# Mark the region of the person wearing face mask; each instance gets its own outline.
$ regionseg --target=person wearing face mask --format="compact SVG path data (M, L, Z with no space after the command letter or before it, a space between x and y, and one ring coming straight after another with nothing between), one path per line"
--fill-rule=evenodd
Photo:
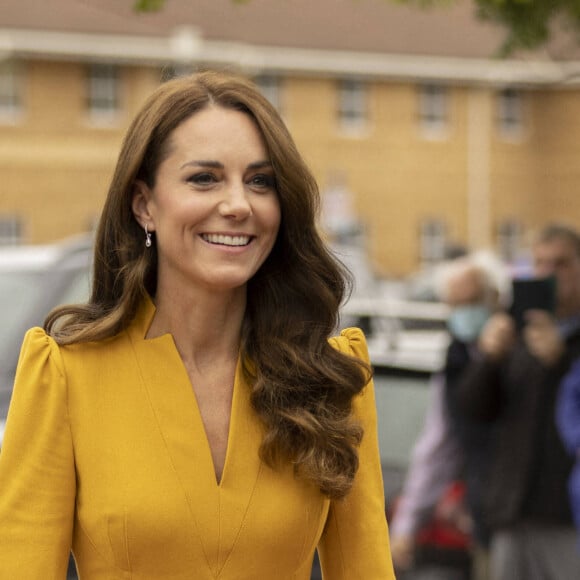
M470 518L466 531L473 532L477 546L486 546L487 536L480 519L478 478L485 465L485 451L489 429L469 431L459 420L455 410L454 385L463 370L478 353L476 341L487 320L499 307L505 295L508 277L503 267L496 258L486 253L475 253L452 260L441 268L438 278L438 295L450 308L448 323L450 342L443 370L433 376L430 387L431 399L422 432L415 445L407 477L390 526L392 557L398 571L411 570L416 547L415 537L422 524L426 521L451 483L459 478L465 479L467 502ZM482 558L475 557L475 576L478 580L486 578L485 565L481 564ZM478 446L473 457L469 444Z
M465 343L473 343L477 338L491 314L491 308L486 304L482 303L480 304L471 304L456 306L451 312L448 321L449 331L454 338Z
M483 329L477 346L483 355L471 364L458 382L458 407L465 417L494 426L495 436L489 455L490 463L485 484L483 501L485 521L491 531L490 562L494 580L574 580L580 577L580 556L576 550L575 535L566 484L574 464L556 431L555 410L562 380L580 353L580 236L574 229L557 223L547 227L540 233L533 248L535 274L539 277L554 276L556 281L556 307L553 315L545 311L531 310L525 313L525 325L519 333L512 318L503 312L493 315Z

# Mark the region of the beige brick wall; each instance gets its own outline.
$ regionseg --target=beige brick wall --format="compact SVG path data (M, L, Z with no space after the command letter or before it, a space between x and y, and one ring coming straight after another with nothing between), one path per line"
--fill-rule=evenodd
M330 78L294 77L284 80L282 96L283 114L304 156L318 179L322 191L334 181L342 182L354 195L354 206L369 235L370 256L378 272L391 275L406 275L418 267L420 221L430 218L445 219L451 237L460 243L493 244L495 230L502 219L515 218L530 230L550 220L566 219L580 226L580 91L576 89L529 91L526 101L526 129L520 139L507 140L499 134L495 114L495 92L486 88L451 87L449 94L449 126L443 138L433 139L422 133L418 118L418 90L414 84L402 82L374 82L369 85L369 119L365 129L354 135L340 130L337 117L338 99L335 81ZM86 67L80 63L26 62L24 69L24 117L15 124L0 123L0 215L17 214L24 217L26 242L47 242L86 229L100 211L125 128L139 106L159 82L158 68L122 68L122 113L113 126L97 126L89 120L86 109Z
M85 230L93 224L103 203L115 161L126 126L146 96L157 85L159 74L157 70L125 68L121 73L121 110L118 118L112 124L97 124L90 119L86 106L86 67L80 63L26 62L23 68L24 97L22 118L14 124L0 124L0 215L13 214L22 216L24 223L24 241L32 243L47 242Z

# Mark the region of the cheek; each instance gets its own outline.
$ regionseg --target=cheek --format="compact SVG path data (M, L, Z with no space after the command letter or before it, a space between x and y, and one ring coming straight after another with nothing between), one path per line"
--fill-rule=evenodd
M281 218L281 214L279 210L278 210L276 214L275 220L273 220L273 225L272 225L274 232L274 237L276 238L278 234L280 228Z
M281 209L278 200L275 200L268 200L261 209L260 212L262 216L264 227L271 231L276 238L280 226L281 218Z

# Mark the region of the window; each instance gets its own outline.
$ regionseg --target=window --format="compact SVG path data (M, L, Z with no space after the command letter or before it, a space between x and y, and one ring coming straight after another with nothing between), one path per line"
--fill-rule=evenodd
M110 122L115 120L119 111L119 72L117 67L113 65L94 64L90 66L88 82L88 107L91 120L98 122Z
M339 87L339 119L341 128L348 131L364 129L366 125L368 116L367 111L367 85L361 81L350 79L345 79L340 82Z
M514 219L508 219L500 223L497 229L497 246L500 257L507 262L514 262L518 256L522 243L523 229L521 223Z
M511 88L507 88L498 93L497 103L498 111L497 113L500 132L506 137L520 136L524 127L523 104L523 100L521 92Z
M447 241L447 236L446 225L444 221L440 219L426 219L420 226L420 259L421 263L434 263L445 259L446 255Z
M448 123L448 92L447 88L441 85L431 84L426 84L419 87L419 117L421 128L429 135L434 132L437 136L447 129Z
M254 80L260 91L279 112L281 111L280 79L278 77L271 75L262 75L255 78Z
M16 245L22 242L22 222L17 216L5 215L4 216L0 215L0 246L12 245Z
M20 68L18 64L10 60L0 61L0 118L10 118L18 115L21 111L22 102L21 95L21 83Z

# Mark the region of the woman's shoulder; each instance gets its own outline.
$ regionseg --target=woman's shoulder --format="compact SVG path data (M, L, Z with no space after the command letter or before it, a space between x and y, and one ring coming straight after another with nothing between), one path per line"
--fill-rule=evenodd
M363 332L360 328L350 327L349 328L343 329L338 336L335 336L330 339L332 346L341 352L361 359L369 363L369 355L366 340Z
M54 340L41 327L33 327L26 332L21 346L15 378L15 390L18 383L42 385L58 381L65 375L64 366L59 347Z
M26 358L40 359L46 359L54 356L58 354L59 348L54 339L41 327L31 327L26 333L23 340L21 348L21 356L26 356Z
M26 333L22 345L21 354L41 356L58 360L87 356L91 352L97 354L101 353L104 348L110 351L114 343L119 341L121 333L112 337L94 341L87 341L68 343L61 343L58 338L46 332L46 330L40 327L32 327Z

